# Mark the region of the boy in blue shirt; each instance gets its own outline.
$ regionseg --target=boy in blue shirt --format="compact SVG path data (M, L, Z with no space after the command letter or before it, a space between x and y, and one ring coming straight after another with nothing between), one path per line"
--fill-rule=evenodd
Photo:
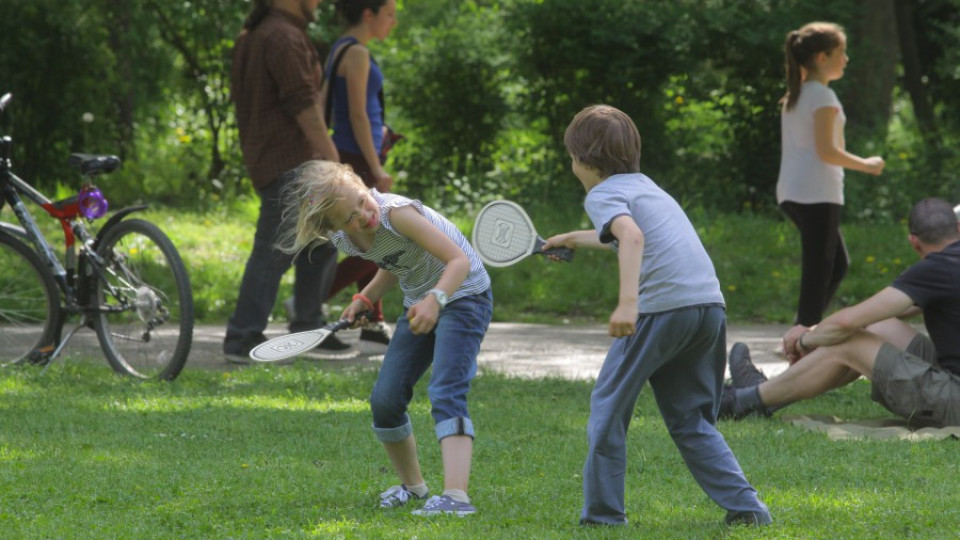
M626 434L641 387L649 380L664 422L690 471L705 493L726 511L727 524L766 525L772 521L768 510L747 480L731 450L715 426L726 361L725 305L713 265L689 220L675 200L640 171L641 138L633 121L619 109L599 104L579 112L565 131L564 143L572 159L572 170L587 192L584 208L596 228L551 236L544 247L611 248L619 254L619 303L609 319L609 332L615 339L600 371L591 398L588 432L589 450L583 473L584 504L579 523L621 525L627 523L625 512Z

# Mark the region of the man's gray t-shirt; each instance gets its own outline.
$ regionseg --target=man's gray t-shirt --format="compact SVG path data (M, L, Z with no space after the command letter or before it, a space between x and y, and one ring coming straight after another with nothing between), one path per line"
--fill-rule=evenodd
M614 250L618 250L618 244L610 229L614 218L625 215L633 219L644 235L643 257L639 282L638 313L653 314L685 307L709 304L725 305L714 267L693 226L679 204L648 177L640 173L612 175L592 188L587 195L584 207L603 243L611 243Z

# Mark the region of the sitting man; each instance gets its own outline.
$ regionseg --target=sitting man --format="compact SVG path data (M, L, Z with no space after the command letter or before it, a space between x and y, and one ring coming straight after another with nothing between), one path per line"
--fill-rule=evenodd
M722 395L720 416L739 419L755 411L768 416L774 410L803 399L811 398L865 376L871 381L873 400L918 426L960 426L960 231L953 207L941 199L928 198L917 203L909 217L909 242L922 259L906 270L890 285L863 302L836 312L814 327L794 326L784 336L783 340L791 365L784 373L769 380L751 364L748 347L735 343L730 354L730 369L734 385L725 387ZM922 312L929 337L917 332L898 318Z

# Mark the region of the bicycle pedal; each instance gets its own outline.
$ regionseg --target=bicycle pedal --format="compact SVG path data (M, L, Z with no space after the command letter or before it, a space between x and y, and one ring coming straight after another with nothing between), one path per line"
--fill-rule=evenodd
M30 352L27 358L28 362L32 365L37 365L41 366L46 365L50 362L52 354L55 350L54 345L49 345L34 350Z

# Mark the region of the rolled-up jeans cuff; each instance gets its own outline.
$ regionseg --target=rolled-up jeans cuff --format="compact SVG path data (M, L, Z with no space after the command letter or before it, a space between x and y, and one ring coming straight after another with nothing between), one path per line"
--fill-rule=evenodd
M442 421L436 424L435 429L438 440L442 440L447 437L451 436L464 435L468 436L474 439L475 435L474 428L471 419L467 417L457 417Z
M409 419L404 425L394 428L381 428L373 427L376 436L380 442L389 443L399 442L410 436L413 432L412 425Z

